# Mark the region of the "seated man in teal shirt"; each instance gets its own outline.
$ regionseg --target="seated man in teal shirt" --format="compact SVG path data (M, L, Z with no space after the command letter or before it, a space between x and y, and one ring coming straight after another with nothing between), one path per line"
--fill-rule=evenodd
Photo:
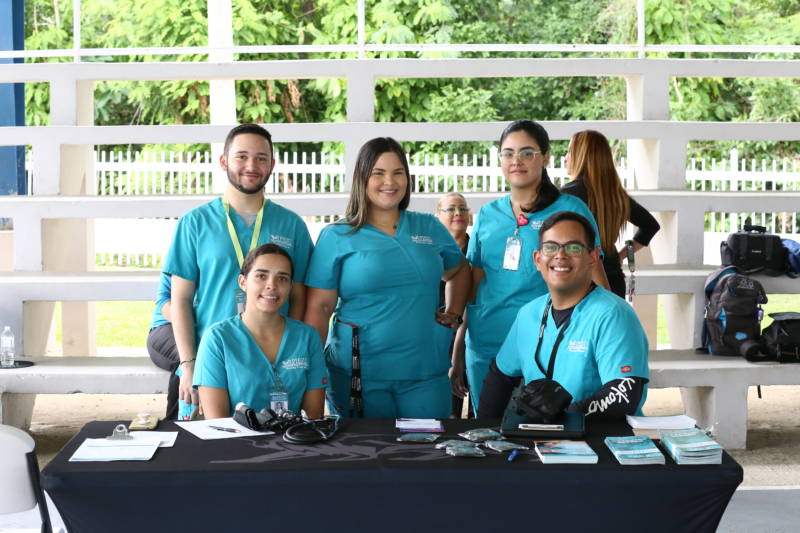
M508 403L512 390L522 377L525 383L544 377L551 358L556 357L553 376L572 396L573 402L568 409L580 411L593 418L617 419L629 414L641 414L649 379L647 338L633 309L622 299L592 282L592 268L600 258L594 246L595 239L593 227L586 218L576 213L563 211L550 216L540 227L538 250L534 252L534 261L546 284L549 292L522 307L485 380L477 417L500 418Z

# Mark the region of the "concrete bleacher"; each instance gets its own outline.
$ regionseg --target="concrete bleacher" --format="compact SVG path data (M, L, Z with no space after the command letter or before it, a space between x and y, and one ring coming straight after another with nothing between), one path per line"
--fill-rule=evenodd
M407 123L375 122L376 79L387 78L566 76L616 76L624 79L627 90L627 121L543 121L552 139L567 139L576 131L596 128L611 139L627 140L628 158L636 172L637 188L631 195L660 218L662 229L651 245L656 266L641 266L636 273L638 294L665 296L665 310L673 351L651 351L652 387L683 387L686 410L714 432L726 447L745 447L746 384L793 384L799 366L752 365L743 360L696 356L691 349L698 344L703 308L703 282L713 267L702 265L704 216L710 212L742 213L756 211L795 212L800 204L800 193L781 191L751 192L686 191L686 151L689 141L753 140L758 141L800 141L800 128L791 123L750 123L684 122L671 120L669 108L670 80L674 77L800 77L799 61L631 59L496 59L248 61L213 63L90 63L10 64L0 66L0 83L50 82L50 127L0 127L0 145L31 145L34 172L30 197L0 196L0 216L13 219L13 272L0 272L0 325L9 324L18 335L18 355L34 354L26 344L31 326L24 303L154 299L158 273L75 272L81 268L47 268L49 250L58 244L48 226L52 222L106 218L177 217L210 198L202 196L129 197L93 196L85 178L95 175L80 153L100 144L221 143L236 117L210 125L156 126L92 126L94 83L110 80L224 80L329 77L347 79L347 122L324 124L268 124L277 142L340 142L344 145L346 167L351 171L360 145L374 136L390 135L401 141L495 141L505 123ZM42 359L34 368L0 374L0 391L4 417L23 423L34 393L155 393L166 387L166 375L143 357L122 364L112 358L84 357ZM305 217L343 213L347 194L280 194L275 200ZM800 294L800 280L759 277L769 294ZM483 190L466 191L473 210L502 194L484 182ZM410 209L432 212L438 195L414 194ZM76 256L88 249L80 237Z
M71 394L75 393L98 394L158 394L167 392L168 373L158 368L147 357L76 357L41 357L26 359L34 362L34 366L4 372L0 372L0 423L26 429L30 423L36 394Z

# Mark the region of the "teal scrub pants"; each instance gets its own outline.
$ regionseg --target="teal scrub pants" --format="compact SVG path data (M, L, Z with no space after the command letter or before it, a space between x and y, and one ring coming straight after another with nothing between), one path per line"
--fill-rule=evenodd
M470 384L470 398L475 413L479 412L478 411L480 396L484 380L487 374L493 358L484 356L472 350L467 347L465 351L465 364L468 384Z
M362 380L362 393L365 418L449 418L451 388L448 376L444 375L424 380ZM349 402L351 386L350 374L329 367L329 386L326 394L330 411L345 417L349 417Z

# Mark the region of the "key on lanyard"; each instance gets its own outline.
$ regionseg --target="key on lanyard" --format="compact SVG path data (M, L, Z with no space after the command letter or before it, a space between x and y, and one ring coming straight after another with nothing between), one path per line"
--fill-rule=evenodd
M626 246L626 250L628 265L630 276L626 280L626 297L627 301L632 303L635 292L635 252L632 239L625 242Z

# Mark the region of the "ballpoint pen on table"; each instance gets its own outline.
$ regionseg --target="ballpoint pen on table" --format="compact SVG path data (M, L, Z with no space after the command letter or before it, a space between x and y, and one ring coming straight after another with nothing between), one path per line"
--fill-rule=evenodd
M241 431L233 428L229 428L220 426L211 426L210 424L209 428L214 429L220 431L222 431L234 433L238 433Z

